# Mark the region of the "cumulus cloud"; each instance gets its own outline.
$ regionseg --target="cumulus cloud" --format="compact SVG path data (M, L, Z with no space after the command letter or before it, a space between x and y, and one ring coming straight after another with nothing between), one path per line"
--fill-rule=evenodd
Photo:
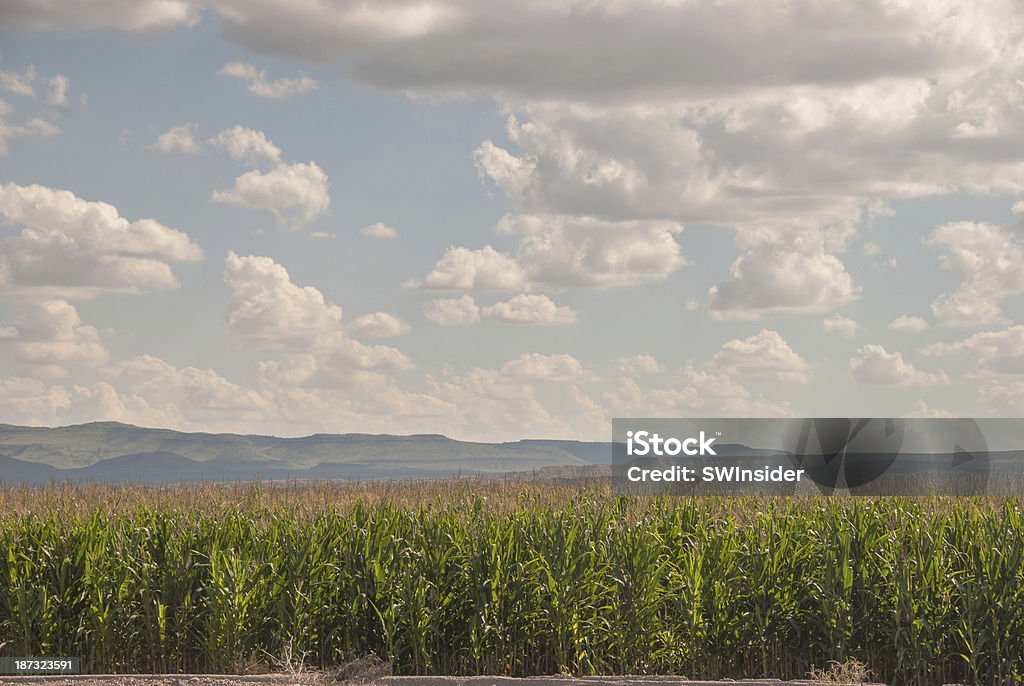
M931 407L923 400L918 400L904 416L908 418L951 418L957 416L946 410Z
M839 259L825 251L821 237L802 236L792 240L780 242L774 240L760 244L742 253L731 265L729 279L709 290L711 316L722 319L756 319L769 312L818 313L835 309L858 298L860 291Z
M632 221L610 222L592 218L560 215L519 215L504 216L496 228L499 233L518 234L522 236L515 258L531 282L557 286L611 287L632 285L661 280L687 263L675 238L683 230L679 223L658 221Z
M110 358L98 331L92 326L83 325L76 309L65 300L26 300L15 303L15 361L36 375L50 377L66 376L69 368L82 367L92 368L105 364Z
M904 360L901 352L890 352L880 345L870 344L859 348L850 360L848 369L851 376L858 384L896 386L945 384L949 381L945 373L930 373L919 370Z
M224 279L232 292L227 315L228 331L236 340L270 352L302 353L316 355L312 360L316 367L328 370L337 369L395 370L411 367L411 362L399 350L385 346L368 346L348 338L341 327L342 311L340 307L327 301L319 290L311 286L299 286L293 283L287 269L268 257L241 256L231 251L225 261Z
M980 400L992 415L999 417L1019 418L1024 415L1024 382L1018 381L1006 382L993 380L983 385L979 392Z
M836 333L846 338L851 339L855 337L859 326L856 321L838 314L835 314L826 318L822 322L822 330L827 333Z
M9 183L0 186L0 216L23 227L23 231L0 242L0 292L44 297L81 298L112 292L133 293L177 288L178 282L170 268L169 262L200 260L202 251L185 233L171 229L152 219L126 220L111 204L82 200L69 191L35 185L25 186Z
M49 105L62 108L67 105L67 92L70 82L66 76L59 74L43 79L38 76L34 66L30 65L21 73L13 71L0 70L0 90L19 96L37 99L36 84L40 83L46 90L44 101ZM4 100L0 99L0 155L8 154L8 139L27 137L48 137L62 133L61 128L49 120L39 117L30 118L24 124L12 124L9 120L13 108Z
M477 290L528 290L536 284L558 287L572 286L601 288L626 286L661 280L687 264L675 239L683 227L675 222L641 221L608 222L588 217L519 214L505 216L496 227L497 233L520 235L520 242L514 255L501 254L489 245L479 250L457 247L449 248L423 282L427 288Z
M198 127L194 121L187 124L174 127L159 135L150 148L165 153L177 153L194 154L200 152L201 147L194 137L194 131Z
M297 78L283 78L272 80L267 79L266 71L258 69L252 64L236 61L224 65L219 71L220 75L239 79L248 83L248 91L261 97L281 100L311 92L317 89L319 85L317 81L307 76L301 76Z
M422 284L428 289L449 290L513 291L529 289L526 273L515 260L487 245L483 249L473 250L462 247L449 247Z
M254 165L264 162L281 163L281 150L268 139L264 132L236 125L223 131L209 139L210 144L223 150L232 158Z
M1012 10L1008 4L996 4L991 14L964 11L961 23L944 22L946 15L928 6L866 2L853 9L837 0L821 3L800 3L770 9L752 0L712 6L650 2L629 3L599 2L582 8L568 0L545 3L502 2L485 8L469 0L367 6L354 1L290 11L286 2L253 4L236 0L215 3L224 18L227 35L252 49L293 55L313 60L343 59L358 78L378 86L432 92L510 92L531 98L564 97L599 100L625 95L636 97L722 95L764 84L777 87L816 82L844 84L886 76L915 76L961 64L981 66L998 47L991 36ZM645 50L608 49L607 35L616 35L624 45L643 45ZM675 69L677 64L702 64L703 69ZM484 54L475 49L484 39L491 49ZM703 65L708 54L716 55L715 63Z
M22 74L12 71L0 70L0 89L7 92L18 95L32 98L36 98L36 92L33 84L37 77L36 72L34 67L30 65Z
M408 334L411 328L407 323L397 316L384 312L377 312L357 317L347 328L353 335L379 338L400 336Z
M279 225L290 230L298 230L327 213L330 206L329 181L323 170L314 162L286 164L282 162L280 149L269 140L264 132L236 125L207 139L207 144L226 153L232 158L252 166L265 166L267 171L256 169L247 172L236 178L232 188L213 191L213 201L269 211L273 213ZM164 152L199 153L203 146L195 137L196 123L191 122L185 125L174 127L159 136L150 148Z
M117 362L106 369L112 383L120 390L115 401L123 408L123 420L141 424L190 430L205 429L245 431L274 419L274 406L272 400L255 389L243 387L230 381L214 371L190 366L179 368L151 355L142 355Z
M24 124L17 125L9 123L7 118L11 113L11 108L4 100L0 99L0 156L5 155L9 152L8 140L13 138L36 137L48 137L57 135L62 132L58 126L44 119L38 118L32 118Z
M479 426L496 426L495 432L498 436L512 440L522 437L508 428L514 426L531 426L531 434L537 436L562 436L573 435L572 425L568 420L550 409L538 398L534 384L529 381L510 378L499 370L476 368L464 374L450 374L432 381L431 394L457 409L458 415L452 423L459 434L479 435Z
M267 172L255 170L247 172L236 179L232 189L214 191L213 201L271 211L280 225L291 230L296 230L310 223L327 212L330 202L328 177L315 162L282 164Z
M967 327L1000 324L1008 321L1002 311L1000 301L1007 297L1024 294L1024 271L1019 267L1024 261L1024 246L1010 231L990 224L970 222L955 222L941 225L925 241L925 245L944 251L939 260L942 267L957 274L961 280L956 292L943 294L930 305L934 313L946 326Z
M631 376L660 373L664 371L662 366L652 355L634 355L636 356L617 358L614 363L615 370L619 375L626 376Z
M397 233L395 229L380 222L378 222L361 229L360 233L365 236L381 239L396 239Z
M32 31L89 28L106 28L139 33L145 33L183 25L191 26L199 20L200 5L190 0L80 0L73 2L41 3L32 0L11 0L0 5L0 25L10 29L26 29Z
M442 299L434 299L424 304L424 315L432 322L441 326L461 326L475 324L481 322L480 309L471 296L465 295L458 298Z
M0 410L6 422L27 425L40 426L53 425L57 416L70 405L70 395L66 389L61 387L53 387L38 379L23 377L0 378Z
M285 268L268 257L241 256L231 251L225 261L224 279L233 293L227 319L229 332L236 337L270 349L297 347L317 336L338 330L342 317L342 308L327 302L320 291L311 286L301 287L294 284Z
M528 381L558 381L562 382L579 380L586 374L583 366L576 358L568 354L551 354L527 353L507 362L502 366L501 371L504 375L517 380Z
M281 164L281 150L269 140L264 132L236 125L207 139L206 144L225 152L232 158L253 166L268 163L275 165ZM192 154L198 153L204 148L194 135L199 125L195 122L190 122L184 125L173 127L160 135L149 148L168 153L174 152Z
M48 88L46 96L46 102L52 106L65 107L69 104L67 96L68 90L70 86L70 80L67 76L60 74L56 74L48 80Z
M1024 374L1024 326L1017 325L998 331L981 332L961 340L949 343L935 343L924 348L921 352L927 356L968 356L976 360L979 370L991 374Z
M481 313L484 318L492 319L509 324L542 325L566 325L576 323L577 315L573 309L567 306L558 306L551 299L544 295L519 294L506 301L499 302L481 309Z
M901 315L888 324L888 328L893 331L912 332L919 332L929 329L929 323L921 317L905 315Z
M793 412L787 403L776 403L751 394L748 388L729 376L713 371L699 369L688 363L677 374L678 379L668 388L639 383L630 377L623 378L618 388L600 395L602 403L609 417L632 416L636 417L679 416L735 417L740 416L771 417L792 416Z
M803 383L808 382L811 365L794 351L778 332L767 329L745 339L736 339L726 342L712 358L710 364L712 369L733 375L742 379L751 379Z

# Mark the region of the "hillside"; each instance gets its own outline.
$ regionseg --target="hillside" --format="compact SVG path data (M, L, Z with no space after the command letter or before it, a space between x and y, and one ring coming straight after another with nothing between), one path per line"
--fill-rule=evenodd
M342 479L425 478L456 475L490 475L578 465L611 460L610 444L552 440L527 440L509 443L480 443L460 441L437 435L318 434L295 438L250 435L191 433L138 427L114 422L99 422L81 425L51 428L0 425L0 481L39 483L52 480L169 482L241 479L327 478Z

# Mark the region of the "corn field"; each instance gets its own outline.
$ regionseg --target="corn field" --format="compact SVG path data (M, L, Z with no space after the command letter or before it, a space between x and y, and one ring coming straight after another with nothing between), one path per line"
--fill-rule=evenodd
M173 491L142 488L116 499L110 486L4 490L0 495L0 640L5 655L77 655L88 672L230 672L255 661L270 664L288 649L311 666L330 667L372 653L401 674L675 674L695 678L805 678L811 668L858 658L876 680L904 683L1018 683L1024 680L1024 521L1016 500L669 498L616 498L601 486L457 485L293 488L290 492L256 486L246 494L202 487Z

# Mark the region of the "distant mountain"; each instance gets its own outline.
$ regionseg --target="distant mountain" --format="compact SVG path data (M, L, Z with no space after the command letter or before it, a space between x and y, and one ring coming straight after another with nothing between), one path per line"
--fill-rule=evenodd
M138 427L114 422L98 422L82 425L53 428L24 427L0 424L0 481L37 483L58 480L113 482L124 481L151 483L268 479L343 479L347 480L442 477L456 475L500 475L509 472L529 472L555 467L575 467L611 461L611 444L553 440L526 440L500 444L464 442L437 435L318 434L297 439L255 435L192 433Z
M512 443L504 443L503 446L521 446L525 447L544 446L551 446L559 448L589 464L607 464L611 462L611 444L603 442L590 442L566 440L525 439Z
M0 455L0 480L12 483L36 483L49 481L62 478L60 470L49 465L27 462Z

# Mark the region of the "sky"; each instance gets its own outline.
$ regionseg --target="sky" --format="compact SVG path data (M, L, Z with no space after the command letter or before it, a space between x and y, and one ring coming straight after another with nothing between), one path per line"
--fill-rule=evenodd
M1024 405L1024 6L1010 0L723 0L711 4L686 0L207 0L6 0L0 7L0 423L52 426L106 420L183 430L298 435L322 432L435 433L484 442L548 437L609 440L612 417L1022 416Z

